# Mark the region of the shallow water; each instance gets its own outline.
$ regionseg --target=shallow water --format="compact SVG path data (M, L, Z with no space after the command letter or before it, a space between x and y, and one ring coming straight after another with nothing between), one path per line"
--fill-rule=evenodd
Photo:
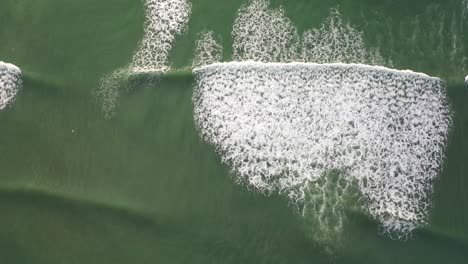
M195 128L192 98L195 77L188 70L172 71L157 79L153 75L137 77L126 83L133 88L123 93L113 118L107 120L92 95L102 76L129 64L143 36L144 6L142 1L127 0L101 1L62 1L54 0L26 1L0 0L0 59L20 67L23 74L23 85L13 104L0 113L0 259L6 263L355 263L465 263L468 257L468 93L463 84L467 72L468 40L468 21L461 0L437 1L348 1L272 1L274 7L283 6L286 15L300 32L321 25L332 8L338 7L344 18L363 33L367 46L378 47L385 58L391 58L395 68L424 72L446 80L453 114L453 128L450 133L443 171L434 184L433 204L429 225L417 231L412 240L396 241L379 234L378 224L361 212L350 207L346 210L346 225L340 239L340 247L331 252L313 238L312 224L298 214L286 198L274 194L267 196L237 184L213 147L203 141ZM211 30L218 34L223 45L223 60L230 60L232 53L232 26L242 1L194 0L187 32L178 37L170 54L169 63L177 70L191 65L197 37L202 30Z

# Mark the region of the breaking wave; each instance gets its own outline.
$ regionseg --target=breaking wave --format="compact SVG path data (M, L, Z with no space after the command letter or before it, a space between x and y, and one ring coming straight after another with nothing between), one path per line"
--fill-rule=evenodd
M191 12L191 3L187 0L147 0L145 4L146 12L144 35L143 39L130 64L107 75L102 78L99 88L94 91L94 96L100 104L106 118L112 117L118 102L123 84L127 81L129 76L136 74L155 73L162 73L166 72L171 68L168 64L168 57L177 36L182 34L187 28Z
M214 64L194 70L197 84L193 96L195 123L204 140L214 145L224 162L231 166L235 179L265 193L279 192L287 196L294 204L303 204L303 213L311 216L311 208L322 208L324 212L341 219L341 213L331 204L319 204L316 198L336 200L339 205L347 204L346 186L357 186L365 201L362 207L370 216L380 222L383 232L395 238L403 238L411 234L413 230L428 223L432 183L442 167L448 131L451 123L450 111L445 92L445 85L440 79L409 71L400 71L381 67L356 64L337 64L233 62ZM330 184L323 177L335 170L340 172L339 184ZM330 232L330 224L321 225L322 235ZM334 230L341 230L341 221L333 220L337 225ZM316 213L318 224L322 213L319 209ZM332 189L336 194L318 191Z
M0 110L4 109L10 104L11 104L14 99L20 88L22 83L21 78L21 70L16 66L12 64L7 63L0 61Z

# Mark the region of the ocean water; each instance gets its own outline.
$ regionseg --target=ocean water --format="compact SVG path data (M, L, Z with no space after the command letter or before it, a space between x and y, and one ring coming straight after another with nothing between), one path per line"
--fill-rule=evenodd
M467 263L468 256L468 91L463 84L468 71L468 4L466 0L371 1L365 0L225 1L203 0L166 0L60 1L56 0L22 1L0 0L0 60L19 66L22 80L16 81L17 71L5 71L0 64L2 92L8 88L9 99L0 101L0 263L450 263ZM382 70L377 66L370 76L367 71L358 79L371 80L360 86L380 94L374 81L384 83L382 87L415 89L416 98L422 98L420 91L426 89L437 94L417 101L425 118L421 129L398 127L401 145L397 145L404 155L383 151L393 134L359 136L340 143L353 149L348 154L324 158L325 176L308 176L309 167L297 167L289 157L307 161L308 152L283 152L284 160L271 152L256 152L246 157L242 148L249 139L236 138L231 142L210 135L250 132L248 123L264 121L263 113L251 112L249 122L240 122L240 129L226 117L226 130L206 130L214 119L200 119L196 90L206 89L208 98L213 95L202 70L192 68L232 60L255 60L257 69L248 68L245 73L216 83L225 98L243 97L230 90L240 81L251 99L263 85L252 85L249 73L258 79L258 73L277 63L295 62L306 63L354 63L385 66L396 75L381 77ZM276 146L300 146L309 127L302 112L310 102L290 88L298 83L290 73L284 88L289 98L300 98L302 108L284 112L278 107L268 111L275 114L294 113L289 118L304 127L289 141L279 138L261 138L253 143ZM368 140L371 154L380 153L375 159L395 162L402 167L395 179L385 174L396 171L377 162L380 174L365 174L368 163L353 168L357 153L353 144L357 139ZM320 82L316 87L343 85L355 75L312 73ZM342 118L345 103L323 99L325 127L331 116ZM341 122L329 122L340 130L324 129L328 144L338 150L334 137L343 131ZM344 120L359 129L362 118L352 104ZM206 101L207 115L218 117L226 105ZM256 158L260 155L274 164L265 167L277 171L257 177L262 165ZM414 120L402 113L409 106L397 100L393 117ZM421 157L406 149L415 150L414 135L424 140ZM410 83L398 79L412 75L422 76L422 81ZM289 126L283 116L278 122L283 130L271 130L275 136ZM404 185L401 180L416 175L417 184ZM232 104L250 107L250 100L239 99ZM285 168L292 171L292 181L284 183ZM373 185L380 191L375 195L363 186ZM373 106L378 118L380 109L394 103ZM277 104L255 101L266 109ZM359 172L356 177L346 177L348 171ZM417 197L404 194L408 190L422 195ZM320 131L324 126L316 125L313 131ZM269 133L255 130L260 137ZM406 69L428 75L400 71ZM384 211L371 204L384 205ZM248 15L249 3L254 15Z

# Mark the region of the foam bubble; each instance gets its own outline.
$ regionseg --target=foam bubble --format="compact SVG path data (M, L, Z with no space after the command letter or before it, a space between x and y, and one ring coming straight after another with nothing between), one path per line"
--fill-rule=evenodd
M438 174L442 165L448 130L451 122L444 84L440 79L409 71L399 71L382 67L353 64L321 64L299 63L286 64L251 62L233 62L202 67L194 71L197 83L193 99L196 124L204 140L214 145L224 162L230 165L237 180L265 193L278 192L284 194L296 203L303 203L306 198L306 190L328 172L335 169L340 171L350 180L355 178L366 201L365 210L382 224L384 232L398 236L408 235L417 227L428 222L432 182Z
M222 60L223 47L220 43L219 38L215 38L214 32L210 31L206 31L201 33L200 33L198 38L196 42L195 54L194 55L192 67L193 68L204 66L218 62Z
M15 97L18 92L22 82L21 79L21 70L16 66L12 64L6 63L0 60L0 110L4 109L13 101Z

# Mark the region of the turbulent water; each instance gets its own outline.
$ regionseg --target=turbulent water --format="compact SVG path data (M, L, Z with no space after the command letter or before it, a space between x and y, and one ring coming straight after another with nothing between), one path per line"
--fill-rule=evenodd
M332 64L268 64L248 62L240 63L217 64L196 70L197 88L194 93L195 120L205 140L216 146L224 161L231 165L240 182L244 181L262 192L280 191L296 202L304 202L307 188L331 170L337 169L347 176L346 181L357 180L361 191L367 199L367 211L383 225L385 233L404 236L420 225L426 224L428 220L432 182L440 172L450 123L450 113L442 80L413 72L391 70L386 68L360 65Z
M347 63L362 63L376 65L387 65L377 49L368 49L364 42L363 33L355 29L343 20L338 9L332 9L329 16L320 28L305 31L301 37L295 26L285 15L283 9L271 9L267 0L253 0L240 9L233 28L233 59L238 61L251 60L265 62L297 62L334 63L338 62Z
M176 37L185 31L189 20L191 9L191 4L186 0L147 0L145 4L146 17L144 31L144 37L129 66L117 70L103 77L99 88L94 92L94 96L101 105L102 110L107 118L112 117L118 104L120 95L128 85L132 75L147 73L152 73L154 74L166 72L171 68L168 64L168 57Z
M130 66L130 72L148 72L167 71L169 68L167 60L170 51L176 36L181 34L185 31L190 16L191 8L191 4L186 0L173 0L169 1L161 0L148 0L145 5L146 9L145 33L140 47L136 53Z
M194 56L192 66L192 68L195 68L219 62L222 60L223 47L216 38L214 32L210 31L200 33L199 37L196 43L196 48L194 52Z
M8 106L14 99L21 85L21 72L19 68L14 65L0 61L0 110L2 110Z
M440 79L417 73L355 64L276 64L272 62L355 63L389 65L376 49L366 47L362 33L343 20L338 10L334 8L320 28L305 31L302 37L281 8L272 10L266 0L254 0L241 7L233 27L233 59L257 61L244 63L219 64L195 69L197 88L194 93L195 121L204 139L215 146L225 162L231 166L239 182L245 182L263 193L280 192L297 204L316 203L306 196L308 188L335 168L343 173L347 182L357 181L366 203L363 209L382 224L383 232L393 237L407 238L415 228L428 224L432 183L441 170L451 117L444 84ZM220 49L211 34L197 42L197 50L204 50L206 63L199 63L201 56L196 57L197 65L206 65L221 60L210 54L220 54ZM315 227L324 231L343 228L342 217L331 214L337 219L335 228L326 223ZM315 215L320 217L321 213L319 209Z

